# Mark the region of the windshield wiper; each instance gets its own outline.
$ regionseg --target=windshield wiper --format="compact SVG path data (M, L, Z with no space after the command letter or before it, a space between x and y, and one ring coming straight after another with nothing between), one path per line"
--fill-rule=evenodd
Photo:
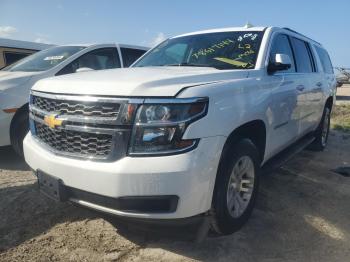
M205 64L201 64L191 63L183 62L185 63L173 64L165 64L160 66L181 66L196 67L209 67L218 69L214 66L209 65Z

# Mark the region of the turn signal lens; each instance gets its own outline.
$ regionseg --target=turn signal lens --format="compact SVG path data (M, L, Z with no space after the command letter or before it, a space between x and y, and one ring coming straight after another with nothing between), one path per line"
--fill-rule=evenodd
M4 109L2 110L6 113L14 113L19 109L17 108L10 108L8 109Z

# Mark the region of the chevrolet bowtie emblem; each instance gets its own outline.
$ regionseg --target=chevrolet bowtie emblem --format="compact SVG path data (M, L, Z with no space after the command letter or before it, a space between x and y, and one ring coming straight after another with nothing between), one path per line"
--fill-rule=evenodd
M61 126L63 121L64 120L61 120L57 119L57 115L46 115L44 118L44 123L48 126L53 129L57 127L57 126Z

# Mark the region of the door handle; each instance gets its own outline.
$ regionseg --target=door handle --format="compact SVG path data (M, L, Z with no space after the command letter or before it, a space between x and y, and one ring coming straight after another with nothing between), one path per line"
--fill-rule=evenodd
M300 92L302 92L305 88L305 86L303 85L299 85L295 88Z
M316 86L321 87L322 86L322 82L318 82L317 81Z

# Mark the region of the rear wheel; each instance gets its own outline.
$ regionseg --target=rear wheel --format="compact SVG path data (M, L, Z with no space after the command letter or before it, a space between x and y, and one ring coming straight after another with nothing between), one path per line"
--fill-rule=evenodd
M253 143L248 139L244 139L238 142L233 143L224 150L217 177L213 198L213 207L212 205L213 216L212 227L216 233L223 234L223 235L230 234L238 230L246 223L252 212L258 189L260 165L260 157L257 149Z
M29 130L29 120L28 109L26 108L22 108L24 109L19 109L19 110L15 116L11 124L10 135L11 144L14 150L19 156L23 157L23 141L25 137Z
M330 120L331 110L329 107L325 107L322 118L321 122L315 132L315 139L309 148L312 150L317 151L323 151L327 144L328 140L330 125Z

